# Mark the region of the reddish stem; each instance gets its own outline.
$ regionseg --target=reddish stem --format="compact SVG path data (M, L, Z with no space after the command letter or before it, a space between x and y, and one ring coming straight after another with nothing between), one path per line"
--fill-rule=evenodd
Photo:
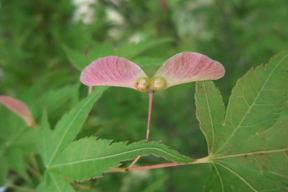
M152 107L153 97L155 91L151 89L148 91L149 99L148 115L147 127L146 140L146 144L149 140L150 124L151 118ZM134 160L128 167L127 169L129 169L139 160L141 156L137 156Z
M146 138L146 142L150 141L149 140L150 124L151 119L152 105L153 100L154 90L149 90L148 93L149 97L149 101L148 114L147 129Z
M141 170L145 170L154 169L161 168L170 167L184 165L188 165L186 164L170 163L165 163L163 164L158 164L146 166L142 166L136 167L127 168L125 172L132 171ZM123 172L124 172L124 171L113 168L106 172L107 173Z
M199 159L196 159L196 160L190 163L182 163L184 164L172 163L156 164L155 165L143 166L128 168L125 172L131 171L142 170L147 170L161 168L170 167L186 165L197 164L206 163L210 163L210 158L208 157L210 156ZM105 173L123 172L123 168L120 170L116 168L114 168Z
M163 163L165 164L160 164L145 166L133 167L129 169L129 171L144 170L153 169L162 168L169 167L178 166L182 164L174 163Z
M137 156L134 160L128 167L127 169L129 169L139 160L141 156Z

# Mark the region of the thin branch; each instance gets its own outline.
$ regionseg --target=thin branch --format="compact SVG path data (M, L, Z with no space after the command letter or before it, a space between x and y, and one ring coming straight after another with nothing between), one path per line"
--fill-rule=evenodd
M153 100L154 90L149 90L148 93L149 97L149 101L148 114L147 129L146 138L146 142L150 141L149 140L150 124L151 118L152 108L152 104Z
M149 140L150 125L151 119L152 106L153 100L153 96L155 91L151 89L148 91L149 99L148 114L147 126L146 141L147 143ZM128 167L127 169L129 169L134 166L136 162L140 159L141 156L137 156L134 160Z
M113 168L108 171L107 173L111 173L120 172L127 172L127 168L123 168L117 167L118 168Z
M205 158L197 159L190 163L184 163L180 164L176 163L170 163L158 164L146 166L133 167L129 169L126 169L124 168L126 170L125 172L140 170L146 170L162 168L171 167L187 165L196 164L206 163L210 163L210 158L208 157L203 157ZM122 171L117 171L117 168L114 168L105 173L123 172L123 170L124 169L121 169Z
M137 156L134 160L128 167L127 169L131 169L129 168L133 167L134 164L139 160L141 156Z

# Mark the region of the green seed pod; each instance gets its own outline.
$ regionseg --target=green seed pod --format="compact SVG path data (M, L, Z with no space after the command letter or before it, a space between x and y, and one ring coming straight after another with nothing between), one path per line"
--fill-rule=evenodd
M159 91L163 90L167 88L167 81L162 77L153 77L150 82L150 89L154 90L155 91Z
M150 82L150 79L146 77L141 77L137 79L135 84L136 90L140 91L141 92L148 92L150 85L149 86Z

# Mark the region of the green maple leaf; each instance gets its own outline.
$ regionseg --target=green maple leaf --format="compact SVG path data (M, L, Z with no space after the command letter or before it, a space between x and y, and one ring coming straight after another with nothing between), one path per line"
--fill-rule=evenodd
M43 178L42 177L42 181L40 184L37 189L37 191L42 192L75 192L75 191L66 179L63 178L59 173L48 170L49 171L46 171Z
M55 159L45 173L44 177L37 189L37 191L42 192L42 191L51 192L57 191L62 192L71 190L74 191L71 186L69 188L69 181L82 181L94 178L102 177L102 174L112 168L120 166L122 161L131 160L140 155L143 156L151 154L164 157L165 159L180 163L189 163L193 162L193 159L182 155L164 145L157 142L151 142L145 143L145 140L127 145L127 142L122 142L110 144L112 140L98 140L94 137L90 137L74 141L60 154Z
M1 134L0 135L0 141L2 145L0 151L1 155L0 160L3 166L1 176L4 179L0 179L0 183L5 184L3 183L7 175L7 170L11 169L17 172L21 176L27 180L29 180L29 177L26 171L25 165L26 163L23 156L24 153L38 153L38 148L36 143L39 132L39 128L29 128L21 118L7 109L1 105L0 116L1 116L0 127ZM36 93L39 87L43 86L43 81L41 81L32 86L22 95L21 100L25 100L29 105L29 107L33 113L35 118L39 117L39 112L45 106L47 110L52 111L56 109L69 99L76 89L76 86L68 86L64 88L57 90L48 92L37 99Z
M28 143L24 141L24 137L28 137L32 135L37 131L28 128L24 121L19 117L7 109L3 107L0 113L1 118L0 125L1 134L0 135L1 147L0 151L1 155L1 160L3 167L5 163L5 172L4 168L0 169L4 171L1 174L3 178L6 178L8 169L11 169L17 172L21 176L27 180L29 180L29 177L25 170L25 165L23 156L23 152L33 152L37 151L35 144L35 138L28 138L33 140L29 141Z
M288 85L287 78L288 53L286 52L272 58L269 64L252 69L242 78L237 83L232 92L225 116L225 110L220 93L211 81L197 82L196 102L197 108L197 115L201 129L205 136L207 141L209 156L209 161L211 164L211 173L204 187L205 191L213 192L224 191L288 191L288 144L287 140L288 136L288 118L280 122L276 122L287 99L287 90Z
M41 157L46 168L45 175L37 189L39 192L44 190L48 191L68 191L73 189L68 187L69 183L65 178L72 180L81 181L102 176L103 172L107 171L111 168L117 167L121 165L120 162L130 160L138 156L143 156L151 154L179 163L190 163L194 161L193 159L184 156L162 144L155 142L150 142L146 143L142 141L128 145L127 142L114 143L110 145L111 140L97 140L93 137L81 139L77 141L73 141L87 117L93 105L107 87L98 87L95 91L82 101L78 103L75 108L67 114L63 116L61 120L57 123L55 130L51 131L46 113L44 113L41 126L38 142ZM59 180L60 175L65 176L60 178Z
M64 45L63 46L64 51L65 51L68 58L74 67L81 71L82 70L90 63L96 59L113 55L123 57L129 59L133 59L138 55L143 52L152 48L153 47L166 43L168 43L172 41L172 39L168 38L159 38L161 39L154 40L150 40L138 43L139 44L134 44L132 43L121 47L117 50L114 50L113 44L109 43L104 43L98 44L94 47L85 55L80 52L74 50ZM151 58L150 58L147 63L147 58L139 64L144 63L147 65L152 64L159 63L159 61L159 60ZM161 65L163 62L160 63ZM140 60L135 60L138 61Z
M123 57L127 59L132 59L141 53L152 48L162 44L171 42L173 40L170 38L159 38L161 39L153 40L149 40L141 42L140 42L137 44L132 44L134 43L128 44L123 46L115 52L115 55L118 56ZM95 58L94 59L95 61Z
M57 124L53 133L48 122L47 115L44 115L39 136L38 143L40 151L41 156L46 168L50 168L49 167L56 156L64 150L76 136L86 119L93 105L107 87L98 88L90 95L85 99L78 103L76 107L67 114L65 114L62 118Z
M73 110L63 116L61 120L58 122L54 131L51 130L49 125L48 118L45 112L43 116L40 132L38 138L38 144L41 158L46 168L43 179L37 188L37 191L73 191L69 183L62 177L57 173L50 171L50 166L53 161L72 141L76 136L86 119L93 105L97 99L101 96L103 92L108 87L101 87L96 89L86 98L78 103Z
M58 156L53 163L50 168L54 170L55 169L59 171L71 180L80 181L87 180L93 178L101 177L103 172L107 171L111 168L117 167L121 165L120 162L124 161L131 160L138 156L143 156L147 155L152 154L158 157L164 157L165 159L179 163L189 163L193 161L191 158L184 156L173 150L168 148L166 145L160 144L157 142L151 142L145 143L145 140L127 145L127 142L121 142L110 144L113 141L109 140L98 140L94 137L90 137L73 142Z

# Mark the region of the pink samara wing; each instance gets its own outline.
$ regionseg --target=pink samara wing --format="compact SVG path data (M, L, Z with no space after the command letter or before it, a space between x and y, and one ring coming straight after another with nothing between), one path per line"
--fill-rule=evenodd
M136 89L135 84L136 80L141 77L148 77L139 66L128 60L120 57L114 56L110 56L95 60L82 71L80 79L83 84L90 86L95 86L104 85L113 86L126 87Z
M198 53L190 52L182 52L172 57L165 62L159 69L154 76L155 77L160 76L165 78L167 82L167 88L175 85L180 84L196 81L209 80L215 80L220 78L224 76L225 70L223 66L219 62L215 61L204 55Z
M5 96L0 96L0 103L1 103L9 109L21 117L26 122L27 126L32 127L35 125L35 122L33 117L29 109L26 104L18 100L11 97Z

